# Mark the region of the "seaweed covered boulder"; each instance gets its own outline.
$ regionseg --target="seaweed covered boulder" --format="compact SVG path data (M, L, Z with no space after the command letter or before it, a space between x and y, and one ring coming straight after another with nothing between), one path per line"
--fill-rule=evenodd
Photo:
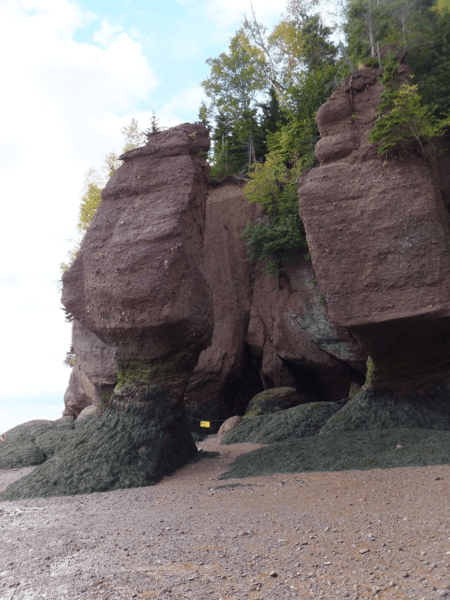
M293 407L276 413L246 418L239 424L226 434L222 440L221 444L230 444L246 442L268 444L305 437L316 436L331 416L341 408L342 403L324 402L314 402Z
M316 471L367 470L381 468L411 467L450 464L450 431L442 431L422 429L399 429L382 429L374 431L351 431L338 435L331 434L290 439L271 444L238 457L220 479L248 477L284 473L297 473Z
M194 457L197 451L195 443L188 429L183 409L169 401L169 394L159 386L123 386L120 392L114 395L109 406L103 408L96 416L83 420L73 432L71 438L57 453L23 478L9 486L0 496L0 500L15 500L25 498L74 495L153 485Z
M0 469L9 469L40 465L58 452L74 437L74 418L67 417L56 421L42 420L36 420L24 423L15 427L4 434L5 440L0 446Z
M295 388L289 387L281 387L277 388L271 388L261 392L252 398L247 408L245 415L246 417L263 415L280 411L304 403L310 402L315 400L305 393L299 394Z
M445 384L436 384L422 394L409 392L400 396L390 389L363 389L338 412L331 416L319 433L321 435L338 434L350 431L392 429L402 428L407 429L450 430L450 392Z
M152 135L146 145L126 153L120 157L125 162L113 175L102 192L102 199L73 264L63 276L62 303L85 329L93 334L115 352L118 383L144 382L149 385L162 384L169 392L170 402L181 402L188 379L202 349L208 345L213 327L212 305L203 266L203 240L209 167L204 158L210 144L207 129L202 125L185 124Z

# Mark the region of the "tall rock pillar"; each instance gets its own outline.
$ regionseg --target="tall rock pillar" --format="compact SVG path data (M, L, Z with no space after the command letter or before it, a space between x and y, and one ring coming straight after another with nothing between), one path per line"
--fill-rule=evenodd
M429 160L417 153L388 160L366 139L375 119L382 86L375 72L369 69L359 72L338 89L316 114L321 137L316 147L316 155L321 165L302 177L299 190L299 212L304 224L315 271L325 296L329 316L335 326L344 328L354 336L371 357L375 366L371 384L373 388L415 389L422 384L443 380L450 370L450 254L447 218L441 196L439 174L432 156ZM400 77L407 79L409 73L405 64L400 66Z
M71 268L64 274L62 302L87 331L92 332L109 347L114 349L117 362L119 387L126 383L160 384L169 391L170 401L177 403L181 401L189 374L196 364L200 352L208 344L213 327L212 304L203 269L203 238L209 167L204 158L209 146L208 132L203 125L184 124L152 135L146 146L128 152L119 157L125 162L112 176L102 193L102 201L86 234L79 252Z

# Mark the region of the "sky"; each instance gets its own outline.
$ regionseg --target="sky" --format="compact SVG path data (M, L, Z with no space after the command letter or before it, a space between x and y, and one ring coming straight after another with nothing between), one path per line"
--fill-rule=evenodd
M90 168L101 168L106 153L122 151L123 139L120 129L135 117L146 130L153 110L161 125L167 127L196 120L203 95L200 82L208 76L207 58L217 56L228 48L229 40L238 28L244 12L250 14L250 0L84 0L0 0L0 51L2 58L2 92L0 96L0 181L1 197L0 276L1 339L0 348L0 433L31 419L56 419L61 416L70 369L62 363L70 346L71 328L65 321L60 302L60 267L77 237L76 224L85 172ZM271 0L252 0L258 19L271 28L279 19L285 3Z

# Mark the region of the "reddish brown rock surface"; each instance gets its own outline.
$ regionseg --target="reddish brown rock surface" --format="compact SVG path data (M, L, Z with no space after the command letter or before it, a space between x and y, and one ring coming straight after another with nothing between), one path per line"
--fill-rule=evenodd
M330 319L336 327L343 328L357 339L373 359L377 367L374 380L380 385L400 386L412 377L442 379L450 360L450 259L448 226L440 189L439 171L432 159L426 160L417 153L396 159L387 160L366 140L374 121L382 86L373 71L367 70L359 73L339 88L317 113L317 121L321 137L315 151L321 166L310 171L302 180L299 191L300 216L303 221L317 279L324 294ZM407 67L402 65L401 77L408 77ZM440 164L441 175L446 167Z
M308 393L318 400L334 401L347 397L351 382L359 380L360 374L357 369L364 370L366 355L351 336L333 326L328 317L323 302L323 296L310 261L300 259L284 266L283 275L269 278L258 269L253 289L253 300L247 337L247 341L252 354L259 357L262 373L267 387L294 386L299 392Z
M205 222L205 206L209 168L201 154L209 149L208 133L203 125L184 124L153 135L147 145L122 155L124 164L115 172L102 193L102 201L86 234L76 259L63 278L63 303L82 325L115 351L120 370L133 379L163 382L174 390L174 399L179 399L186 382L186 375L195 363L201 349L208 344L212 328L212 306L203 268L203 234Z
M210 289L214 308L214 329L211 345L202 352L187 389L185 403L191 413L200 419L225 418L239 412L243 413L249 400L262 386L257 368L246 350L245 342L253 294L254 264L247 258L247 251L240 237L248 221L254 218L255 206L249 206L241 187L231 178L219 186L210 186L207 199L204 250L204 266Z
M75 364L72 369L69 385L64 397L65 409L62 416L78 416L83 409L91 405L98 405L110 395L117 382L117 366L114 349L109 347L94 334L82 326L80 322L74 319L72 327L72 345L76 360Z
M224 419L233 414L243 414L250 399L265 387L292 386L318 400L339 400L347 396L352 380L360 380L367 356L352 337L332 326L327 316L311 263L302 259L284 266L284 275L270 278L260 270L262 266L248 259L246 248L239 237L248 221L255 218L256 208L243 197L243 188L230 179L222 185L210 188L207 206L204 251L205 270L214 303L214 331L211 345L203 351L189 384L185 397L185 403L193 419L204 420Z

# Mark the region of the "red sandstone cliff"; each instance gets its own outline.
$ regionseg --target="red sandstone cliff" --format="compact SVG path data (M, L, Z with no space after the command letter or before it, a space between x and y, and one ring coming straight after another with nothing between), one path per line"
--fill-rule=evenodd
M430 151L428 158L415 153L387 161L366 139L373 123L382 87L375 72L369 69L359 72L338 89L318 111L317 120L321 138L316 147L316 154L321 166L310 171L299 183L299 213L304 223L314 268L325 297L329 317L335 326L343 328L356 339L377 365L374 384L396 388L426 380L441 380L447 372L450 362L450 255L447 219L440 188L445 188L444 171L450 172L448 159L441 159L438 164ZM408 77L407 67L402 65L402 77Z

